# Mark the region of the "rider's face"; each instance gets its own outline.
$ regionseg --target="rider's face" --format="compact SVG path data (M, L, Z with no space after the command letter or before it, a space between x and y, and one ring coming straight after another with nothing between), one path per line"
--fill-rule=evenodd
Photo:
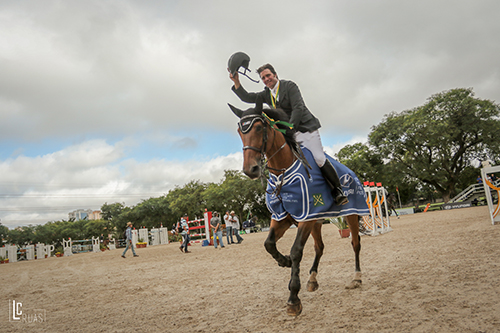
M264 69L260 74L261 79L265 85L266 86L270 89L273 89L276 84L278 81L278 79L276 75L272 73L269 69Z

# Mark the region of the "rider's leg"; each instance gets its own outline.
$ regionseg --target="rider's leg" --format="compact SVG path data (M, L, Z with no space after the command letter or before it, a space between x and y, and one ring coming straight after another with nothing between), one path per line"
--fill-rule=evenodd
M328 184L332 188L332 192L336 205L342 205L348 203L348 199L343 192L337 172L325 155L318 130L311 132L296 132L295 137L296 141L311 151L315 161L320 168L323 176Z
M325 179L332 189L336 205L343 205L349 202L347 197L344 194L342 190L341 184L335 169L331 163L327 158L325 163L320 169Z

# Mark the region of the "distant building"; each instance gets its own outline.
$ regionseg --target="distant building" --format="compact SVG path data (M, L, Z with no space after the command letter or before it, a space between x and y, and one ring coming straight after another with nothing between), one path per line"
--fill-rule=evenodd
M85 219L89 220L89 215L93 213L94 212L90 209L85 210L83 209L79 209L69 213L68 216L71 221L71 219L78 220L85 220Z
M88 215L88 219L91 220L98 220L102 219L101 212L100 210L96 210L94 211Z

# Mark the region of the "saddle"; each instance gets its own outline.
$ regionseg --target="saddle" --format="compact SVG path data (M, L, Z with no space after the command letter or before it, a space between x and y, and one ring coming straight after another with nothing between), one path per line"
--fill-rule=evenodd
M302 163L302 159L298 159L283 173L279 175L270 174L266 192L266 204L274 219L278 221L283 219L289 214L298 222L299 222L357 214L361 216L369 214L364 188L354 172L328 155L326 155L336 170L339 177L344 194L348 197L349 203L340 206L336 205L329 186L326 182L310 151L304 147L300 147L306 163Z

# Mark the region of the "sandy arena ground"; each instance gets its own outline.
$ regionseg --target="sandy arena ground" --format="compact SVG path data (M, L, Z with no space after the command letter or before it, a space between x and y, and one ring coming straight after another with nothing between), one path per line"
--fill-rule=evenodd
M344 288L354 274L354 258L349 239L341 239L334 225L324 225L325 253L320 264L318 278L320 289L313 293L306 292L305 285L314 254L312 237L307 243L302 263L301 278L303 285L300 295L304 311L297 319L286 315L290 269L279 267L263 247L267 233L245 235L245 241L239 245L231 245L221 250L195 244L190 247L192 254L180 253L177 243L136 250L140 257L133 258L129 250L126 260L120 257L122 250L80 254L67 257L28 261L0 265L1 292L0 299L0 332L306 332L500 332L500 225L492 226L486 206L415 214L391 220L393 231L376 237L363 236L361 259L364 283L360 289L348 290ZM31 309L45 309L46 321L42 323L9 322L9 300L21 302L25 313ZM292 228L278 244L280 251L288 254L297 229Z

